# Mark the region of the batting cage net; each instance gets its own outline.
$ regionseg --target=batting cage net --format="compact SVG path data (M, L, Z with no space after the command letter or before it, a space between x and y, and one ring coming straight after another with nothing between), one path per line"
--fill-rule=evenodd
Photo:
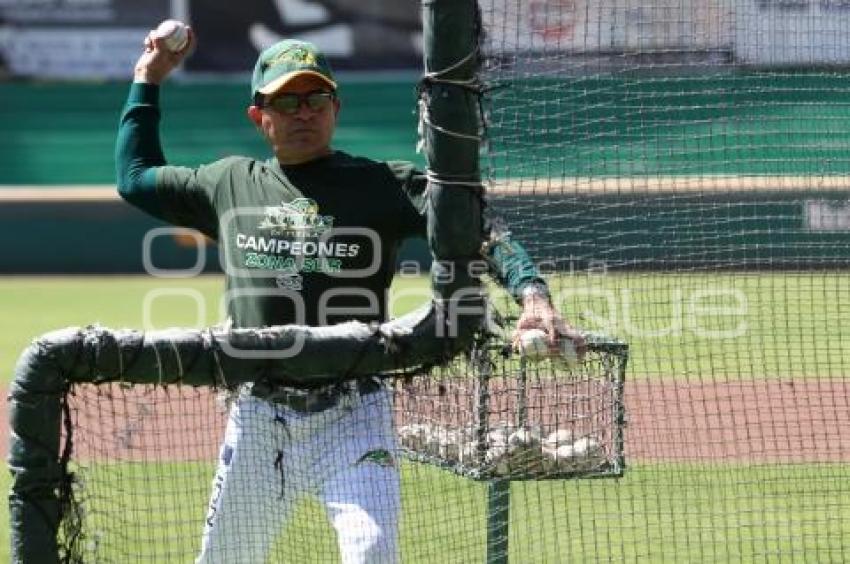
M516 484L509 552L513 562L838 562L850 556L850 465L850 273L850 87L850 11L836 3L735 0L568 1L482 0L486 36L484 79L488 86L488 195L517 239L527 243L544 271L559 308L579 326L613 335L629 343L630 355L625 390L625 476L611 481L570 480Z
M497 337L479 340L473 350L431 373L393 381L391 391L398 452L363 464L397 464L401 469L400 553L403 561L481 561L489 554L505 555L510 511L525 513L523 528L545 517L551 501L538 508L523 494L511 494L508 483L623 474L622 391L627 349L620 343L595 337L583 365L567 372L547 360L530 366ZM62 554L77 562L191 562L199 551L200 535L216 483L216 467L228 414L228 402L237 396L203 387L105 384L72 385L64 399L67 491L63 493L64 512L59 539ZM245 523L236 533L247 555L271 539L266 562L338 562L340 550L325 511L306 487L304 497L293 501L292 515L275 531ZM295 455L278 449L275 433L251 442L254 473L247 489L274 473L272 490L246 491L240 501L268 520L278 513L285 483L309 482L336 472L335 457L360 439L357 429L331 424L332 433L320 437L322 460L305 458L300 465L274 465L274 457ZM561 533L553 522L523 542L551 544ZM350 483L351 492L366 490L377 485ZM292 429L288 432L312 437L317 429ZM344 419L339 410L330 410L335 419ZM555 481L547 489L558 490Z

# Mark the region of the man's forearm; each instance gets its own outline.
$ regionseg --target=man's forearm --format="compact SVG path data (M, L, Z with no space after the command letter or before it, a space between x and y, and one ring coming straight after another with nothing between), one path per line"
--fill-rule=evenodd
M486 247L485 254L490 270L491 275L512 295L517 302L522 302L525 294L535 293L540 297L548 297L546 284L539 271L526 250L519 242L512 239L510 233L505 231L492 236Z
M156 195L156 167L166 164L159 137L159 86L135 82L131 85L127 101L120 119L115 152L117 183L118 192L128 202L156 216L161 216L161 210Z

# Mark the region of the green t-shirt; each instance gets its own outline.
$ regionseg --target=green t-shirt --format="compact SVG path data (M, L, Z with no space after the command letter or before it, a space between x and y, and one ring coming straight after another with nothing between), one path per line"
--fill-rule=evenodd
M387 320L387 293L393 276L397 251L404 238L425 235L426 222L413 203L420 199L426 183L410 162L383 163L338 152L302 165L282 166L274 159L265 162L234 156L194 169L170 166L157 169L157 196L165 219L173 224L196 228L217 241L227 281L225 299L228 312L236 327L257 327L286 324L326 325L353 319L366 322Z
M230 157L198 168L168 166L159 139L159 86L133 82L121 116L116 142L116 171L119 194L129 202L156 217L178 225L195 227L218 242L227 281L226 301L231 318L237 327L258 327L291 323L326 324L345 320L382 321L387 317L387 292L393 273L395 255L402 238L425 235L425 176L408 162L381 163L339 152L299 166L281 167L276 159L264 161L241 157ZM545 283L522 245L513 239L507 226L485 207L483 258L487 260L491 275L518 301L526 285Z

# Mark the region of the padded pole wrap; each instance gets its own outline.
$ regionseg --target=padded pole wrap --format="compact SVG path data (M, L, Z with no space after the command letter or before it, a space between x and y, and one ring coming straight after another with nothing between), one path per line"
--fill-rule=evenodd
M114 330L100 327L70 328L46 334L27 349L17 367L13 392L20 389L32 394L60 394L68 383L119 382L138 384L179 384L233 388L241 384L263 380L281 384L308 388L321 386L360 376L422 369L448 359L443 356L446 344L437 336L442 316L434 306L430 305L390 322L375 326L352 322L324 327L282 326L259 329L181 329L144 332L130 329ZM447 355L453 356L469 342L453 342ZM12 400L16 402L19 396L13 393Z
M475 311L480 274L487 269L481 264L482 226L482 191L479 167L480 92L476 76L479 63L478 47L480 24L477 2L469 0L422 0L425 72L420 89L420 142L428 163L429 188L428 239L434 258L431 274L435 299L444 305L451 318L447 324L451 331L455 322L459 327L480 320Z
M480 184L479 161L479 89L476 75L479 64L478 46L480 31L480 21L477 3L473 0L423 0L424 63L425 67L419 111L424 111L423 143L430 172L441 179Z
M9 495L9 508L12 561L18 563L35 562L49 564L59 561L56 539L61 515L57 490L65 474L60 465L59 455L61 406L60 401L66 389L66 380L55 356L35 343L22 354L16 366L16 375L30 375L26 378L16 377L9 390L10 444L8 459L9 468L14 478Z

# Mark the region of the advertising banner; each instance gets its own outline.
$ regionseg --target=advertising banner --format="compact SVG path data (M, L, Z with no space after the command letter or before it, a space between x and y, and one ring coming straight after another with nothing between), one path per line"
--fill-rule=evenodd
M782 65L846 64L850 61L850 0L747 0L740 2L736 14L736 57L742 63L771 66Z
M419 0L240 0L236 3L213 0L189 0L189 19L199 38L198 49L186 65L187 72L247 72L251 70L260 51L283 38L294 37L314 42L325 51L335 69L373 69L421 68L421 6Z
M0 65L6 74L44 78L106 78L131 76L133 66L141 51L143 38L149 29L168 17L171 7L171 0L148 0L141 2L132 0L0 0Z
M335 68L368 70L421 69L422 41L419 0L135 0L0 0L0 75L79 79L126 78L140 52L143 36L160 21L173 16L192 25L198 37L197 48L182 70L187 74L210 75L250 72L259 51L284 37L297 37L315 42L326 52ZM625 54L731 52L741 63L762 65L850 63L850 0L655 0L650 3L640 0L525 0L519 1L479 0L489 39L501 51L542 51L594 56Z
M651 3L641 0L527 0L520 2L505 2L501 0L480 0L486 27L496 32L490 39L502 50L543 50L591 54L630 51L709 50L729 48L733 38L731 28L734 18L729 0L655 0Z
M236 2L216 0L6 0L0 0L0 66L7 75L46 78L127 78L139 54L145 34L162 20L171 17L185 21L193 27L198 38L197 48L185 65L184 72L206 74L249 73L260 51L283 37L297 37L315 42L325 51L336 69L417 69L421 67L421 8L419 0L240 0Z

